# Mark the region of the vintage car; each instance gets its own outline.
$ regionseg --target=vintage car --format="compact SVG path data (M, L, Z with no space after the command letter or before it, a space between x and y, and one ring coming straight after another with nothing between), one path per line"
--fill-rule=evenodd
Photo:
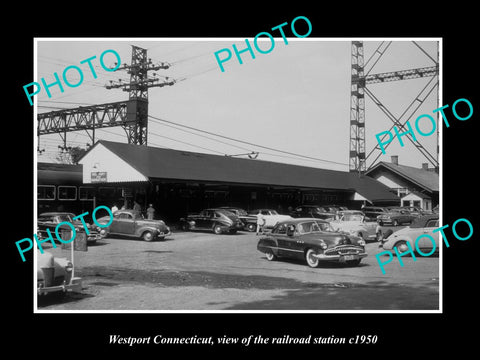
M261 214L265 220L264 228L273 228L278 222L292 219L292 217L288 215L284 215L278 214L277 210L269 209L254 209L256 210L252 210L247 214L258 217Z
M47 237L46 229L49 229L52 236L55 240L55 230L58 224L64 222L68 222L74 225L76 231L85 233L87 240L87 244L93 244L101 237L97 229L88 223L86 224L89 234L86 234L84 227L81 220L72 220L76 216L72 213L64 212L47 212L39 215L37 222L37 235L40 240ZM65 224L60 227L60 229L64 229L71 232L70 226Z
M427 234L431 235L434 239L436 248L433 252L438 253L439 249L439 232L431 232L435 229L439 227L439 218L438 214L433 214L431 215L425 215L417 218L408 226L395 232L388 237L383 244L383 248L386 250L394 250L395 246L400 254L401 253L409 250L407 243L407 241L412 249L417 249L415 244L416 240L420 235ZM418 247L422 253L430 253L434 246L430 239L427 237L421 237L418 242Z
M257 249L266 255L267 260L272 261L280 257L287 257L291 258L304 259L310 267L318 267L320 263L325 261L345 263L351 265L358 265L362 258L366 257L365 246L365 241L361 238L336 232L327 221L311 218L297 218L277 224L267 236L260 239L257 245Z
M343 231L359 237L367 241L377 241L381 239L381 228L376 221L367 221L365 215L360 211L352 210L347 211L339 212L340 218L336 220L330 221L332 228L337 231Z
M327 209L324 207L316 205L304 205L296 207L292 212L291 215L294 218L305 218L303 217L317 218L327 220L334 219L337 210L332 208Z
M231 212L237 216L243 224L243 229L248 231L251 232L256 231L256 229L257 217L252 215L248 215L247 211L243 209L235 207L228 207L224 206L226 207L220 207L220 209L223 209Z
M112 235L117 235L138 238L140 238L146 241L151 241L156 239L160 240L164 240L166 236L171 234L170 228L161 220L153 220L145 219L141 212L137 210L126 209L116 211L113 214L113 219L108 227L103 228L99 228L100 234L104 237ZM100 225L106 225L111 219L109 215L96 220Z
M384 207L372 206L363 206L361 210L365 215L368 219L369 218L373 220L376 220L379 215L383 215L387 213L388 210Z
M410 224L413 220L417 218L417 216L412 214L407 210L400 208L387 208L387 213L377 216L377 221L381 227L386 224L392 224L393 226L397 226L403 224Z
M186 217L180 219L180 227L184 230L211 230L216 234L220 234L226 232L233 234L243 229L243 224L237 216L233 213L224 209L216 208L211 208L209 209L205 209L197 214L190 214Z
M81 278L72 276L73 272L73 264L67 258L55 258L51 253L44 251L43 254L37 249L37 295L43 295L54 292L80 292L82 288L82 283Z

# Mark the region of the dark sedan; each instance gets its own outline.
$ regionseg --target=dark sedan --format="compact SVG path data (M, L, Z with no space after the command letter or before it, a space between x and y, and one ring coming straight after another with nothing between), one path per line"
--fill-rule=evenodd
M303 218L307 217L316 218L327 220L334 220L336 212L321 206L315 205L303 205L296 207L290 215L295 218Z
M267 236L260 239L257 245L257 249L266 255L267 260L271 261L281 257L304 259L310 267L318 267L322 261L330 261L344 263L355 266L359 264L362 258L366 257L365 246L364 240L358 237L335 232L329 223L320 219L306 218L299 218L277 224Z
M257 226L257 216L249 215L246 210L240 208L234 207L220 207L220 209L223 209L231 212L237 216L243 224L243 228L251 232L255 231Z
M190 214L185 218L180 219L180 225L183 230L211 230L216 234L220 234L224 232L228 232L232 234L236 233L239 230L243 230L243 224L237 216L231 212L224 209L216 208L206 209L197 214Z
M412 214L407 210L400 208L388 208L386 213L381 215L377 216L377 221L381 226L387 224L392 224L393 226L397 226L403 224L410 224L413 220L417 218L417 216Z
M89 233L87 236L83 225L80 219L76 220L72 219L76 216L72 213L64 212L47 212L39 215L37 222L37 236L41 239L48 237L47 228L55 239L55 230L58 224L65 222L68 222L72 224L77 232L85 233L86 235L88 245L89 244L94 244L99 238L100 240L100 235L97 230L92 227L88 222L86 225ZM67 225L61 225L59 231L62 229L69 231L72 229Z

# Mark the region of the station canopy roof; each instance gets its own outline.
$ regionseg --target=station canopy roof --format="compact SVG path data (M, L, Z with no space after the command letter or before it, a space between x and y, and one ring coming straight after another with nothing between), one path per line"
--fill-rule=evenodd
M359 194L370 201L394 201L399 199L389 188L372 178L348 172L308 167L260 160L236 158L232 157L129 144L100 140L78 162L83 165L83 179L84 183L96 182L91 180L90 173L105 172L104 183L146 181L156 179L179 181L191 181L209 183L231 184L308 189L348 190Z

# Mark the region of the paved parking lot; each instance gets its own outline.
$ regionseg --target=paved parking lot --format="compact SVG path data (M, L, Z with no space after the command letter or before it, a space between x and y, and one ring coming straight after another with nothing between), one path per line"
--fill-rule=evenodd
M270 262L255 248L259 237L253 233L241 232L234 235L217 235L207 232L176 232L164 241L146 242L139 240L107 238L100 241L85 252L75 252L76 276L82 277L83 289L81 294L69 294L63 298L55 296L39 299L38 310L266 310L437 310L439 306L439 257L404 259L405 266L401 267L396 259L386 266L387 273L383 276L374 254L384 250L375 243L367 243L368 255L357 268L334 264L326 264L316 269L310 268L303 262L288 260ZM71 252L58 248L49 250L56 256L68 257Z

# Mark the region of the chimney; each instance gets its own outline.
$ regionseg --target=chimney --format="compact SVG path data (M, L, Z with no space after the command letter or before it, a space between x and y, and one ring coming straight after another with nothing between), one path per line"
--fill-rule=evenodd
M428 171L429 170L428 167L428 163L422 163L422 169Z
M392 155L391 158L391 163L393 164L398 165L398 155Z

